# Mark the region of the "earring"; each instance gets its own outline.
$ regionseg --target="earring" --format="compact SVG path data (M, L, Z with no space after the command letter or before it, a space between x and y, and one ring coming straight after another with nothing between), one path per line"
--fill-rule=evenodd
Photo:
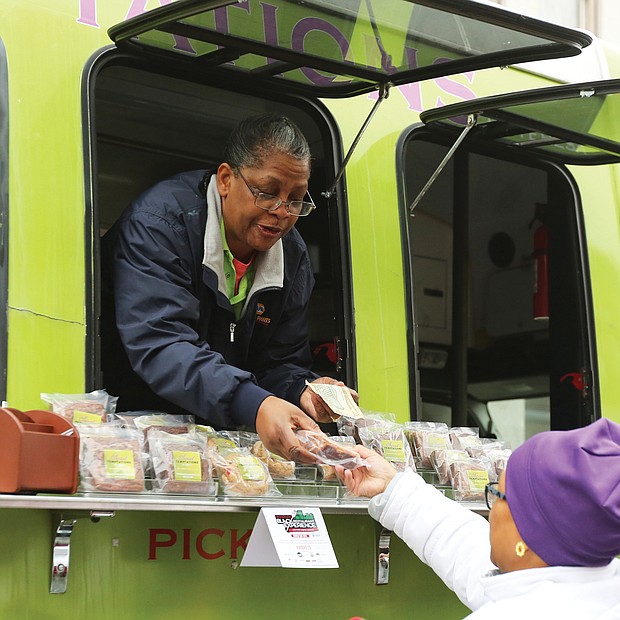
M527 548L524 542L520 541L516 543L515 547L515 551L516 555L520 558L524 557L525 554L527 550Z

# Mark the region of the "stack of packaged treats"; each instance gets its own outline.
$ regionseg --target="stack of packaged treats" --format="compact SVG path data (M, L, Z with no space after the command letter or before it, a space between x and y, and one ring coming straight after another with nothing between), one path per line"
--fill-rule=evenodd
M471 427L448 427L445 423L416 421L398 424L393 414L361 411L348 395L341 396L339 386L330 385L328 395L341 397L342 407L336 419L339 436L329 436L319 431L298 430L295 435L317 461L315 465L299 464L269 452L256 433L241 431L216 431L210 427L196 424L193 416L170 415L158 412L115 412L116 399L102 389L86 394L41 394L53 411L68 418L75 424L80 436L80 492L129 493L152 492L166 494L247 497L277 497L283 495L276 485L277 481L297 481L299 471L312 469L316 474L309 479L337 483L336 466L351 468L364 466L364 461L351 446L361 444L379 453L399 471L410 468L440 487L450 487L454 500L483 502L486 483L497 481L511 453L505 442L480 437L478 428Z
M445 450L451 448L448 425L442 423L432 422L405 422L405 434L418 463L420 473L433 471L432 455L435 450Z
M434 472L437 486L450 488L454 499L458 501L477 502L484 502L484 490L487 483L496 482L510 455L510 449L506 447L505 443L494 439L480 438L478 429L474 427L448 427L445 423L433 422L407 422L406 427L407 436L419 461L421 470Z
M374 450L394 466L397 471L403 471L408 467L415 471L417 470L411 448L406 436L404 426L388 419L381 419L376 417L372 419L366 419L366 423L358 427L357 431L362 445Z
M217 476L218 476L220 493L227 496L240 497L252 497L259 496L268 497L280 496L281 492L277 488L270 473L267 463L256 456L248 446L251 439L243 440L239 433L223 431L211 435L208 440L212 462Z
M225 433L217 433L210 427L195 424L194 417L174 415L157 412L115 412L116 398L108 396L104 389L88 394L41 394L53 411L73 421L80 437L79 480L78 491L93 493L152 493L212 496L217 494L219 477L221 492L226 495L268 495L277 493L266 466L233 438Z
M94 424L99 424L107 422L109 415L114 413L116 409L117 397L110 396L107 391L102 389L88 393L80 394L41 393L41 399L48 403L51 411L64 417L75 424L85 423Z
M106 423L76 425L80 436L80 490L86 492L150 492L171 494L214 495L217 488L213 479L212 468L207 450L207 435L197 430L192 416L176 416L158 413L129 412L110 415ZM123 438L131 438L131 446L122 443Z
M104 389L88 394L42 394L52 410L74 421L80 437L79 491L91 493L140 493L149 492L165 494L213 496L217 494L238 497L277 497L282 495L274 481L295 481L297 469L314 469L313 482L318 478L336 480L335 465L349 466L352 458L359 464L361 460L356 453L338 446L352 442L349 437L331 437L319 432L312 440L318 463L313 466L302 466L268 451L256 433L237 431L216 431L210 427L196 424L193 416L182 416L156 412L115 412L116 398L108 396Z

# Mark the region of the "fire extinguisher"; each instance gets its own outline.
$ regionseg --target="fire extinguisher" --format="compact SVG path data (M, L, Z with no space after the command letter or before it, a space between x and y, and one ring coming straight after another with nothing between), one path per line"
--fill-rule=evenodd
M534 320L547 320L549 316L548 257L548 229L545 216L546 205L541 203L537 203L534 219L530 223L530 229L535 222L539 223L534 232L534 248L533 252L534 264L533 314Z

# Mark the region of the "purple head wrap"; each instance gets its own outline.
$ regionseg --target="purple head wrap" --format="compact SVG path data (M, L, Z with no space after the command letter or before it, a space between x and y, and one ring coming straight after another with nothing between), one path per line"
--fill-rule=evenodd
M507 464L505 482L506 498L516 525L525 543L548 564L554 566L604 566L620 553L620 425L604 418L586 427L568 431L552 431L540 433L532 437L514 451Z

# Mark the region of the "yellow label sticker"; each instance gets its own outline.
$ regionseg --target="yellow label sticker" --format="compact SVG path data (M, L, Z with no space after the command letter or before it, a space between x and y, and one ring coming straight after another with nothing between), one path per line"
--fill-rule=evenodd
M196 424L195 429L197 432L209 434L215 434L215 430L210 426L206 425Z
M102 419L100 414L98 414L76 410L74 410L73 415L73 422L77 424L81 423L98 424L102 424Z
M470 485L470 490L484 491L485 487L489 482L488 474L486 471L476 470L467 470L466 472Z
M174 479L178 481L193 481L200 482L202 479L201 458L199 453L194 451L173 451L174 475Z
M434 448L447 448L449 445L448 436L444 434L439 434L429 433L427 436L427 446Z
M158 415L151 415L153 416L148 416L148 422L149 426L162 426L166 425L166 421L162 416Z
M381 440L381 444L384 458L391 462L400 462L404 463L406 460L406 456L404 446L402 441L394 440Z
M238 446L233 440L225 438L217 437L214 439L216 446L220 449L236 449Z
M104 465L106 478L115 479L136 479L135 471L134 454L133 450L126 450L106 449L103 451L104 459Z
M238 458L238 464L241 475L244 480L263 480L265 476L264 470L259 460L252 456L247 456L243 455Z
M481 444L479 437L475 435L465 435L457 437L461 446L465 448L469 447L478 446Z

